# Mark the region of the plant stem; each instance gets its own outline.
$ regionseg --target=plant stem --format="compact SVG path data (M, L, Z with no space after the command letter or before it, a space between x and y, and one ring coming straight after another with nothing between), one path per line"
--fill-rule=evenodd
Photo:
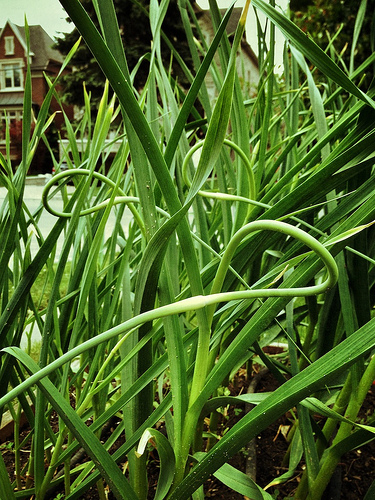
M58 461L61 450L67 434L67 428L64 428L64 430L60 430L57 439L56 443L54 447L50 463L46 472L40 488L38 496L38 500L42 500L45 496L51 482L56 469L56 465L55 465Z
M341 454L338 447L334 447L352 433L352 427L349 423L342 422L330 449L322 457L323 462L319 472L313 484L310 488L307 500L320 500L331 478L333 473L341 458ZM352 421L356 420L359 411L370 387L375 377L375 356L373 356L359 383L358 387L352 389L350 393L350 398L345 417ZM355 366L352 368L355 370Z

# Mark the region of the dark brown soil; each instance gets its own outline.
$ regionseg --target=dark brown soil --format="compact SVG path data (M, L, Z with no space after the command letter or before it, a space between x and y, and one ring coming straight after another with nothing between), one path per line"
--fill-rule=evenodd
M335 475L334 482L335 495L333 496L327 491L323 500L362 500L375 478L375 440L357 450L343 456ZM258 438L257 445L257 483L264 487L277 476L285 473L287 469L281 464L288 447L288 443L280 431L280 427L291 423L288 416L284 416L270 427L264 430ZM270 494L275 495L275 499L280 500L292 498L299 483L302 472L302 467L290 481L267 490ZM364 417L368 414L372 414L374 410L375 398L375 386L373 386L362 408L360 417ZM275 384L271 375L267 375L260 383L257 392L275 390Z
M327 493L324 500L362 500L374 479L375 461L375 440L358 450L351 452L344 456L337 471L335 479L337 482L334 489L337 493L341 487L341 493L337 496L331 496ZM257 463L256 480L260 486L265 487L270 481L288 470L282 462L288 448L288 443L282 432L292 425L291 415L285 415L271 426L262 432L256 439L256 459ZM243 499L243 496L230 490L213 477L205 484L205 497L216 500L235 500ZM300 480L303 464L300 464L301 469L297 471L293 478L284 484L269 488L267 491L277 500L292 498ZM150 492L149 499L153 498L158 476L158 459L156 454L150 462ZM247 382L242 371L229 387L232 394L238 394L247 390ZM2 453L10 476L14 478L14 456L12 450L6 448L6 444L2 444ZM271 375L268 374L261 379L256 392L275 390L277 384ZM234 408L229 408L227 414L223 415L221 425L232 426L244 413L234 412ZM231 459L230 463L240 470L245 471L246 465L246 450L243 451ZM363 411L364 416L368 410L372 413L375 400L375 386L369 393ZM84 500L96 500L99 498L95 485L80 498ZM28 443L23 450L22 455L25 463L29 454ZM25 437L29 431L25 429L22 433L21 440ZM110 491L107 495L109 499L115 498ZM59 491L55 491L50 498L54 499ZM11 435L8 442L13 440ZM118 447L122 443L116 443Z

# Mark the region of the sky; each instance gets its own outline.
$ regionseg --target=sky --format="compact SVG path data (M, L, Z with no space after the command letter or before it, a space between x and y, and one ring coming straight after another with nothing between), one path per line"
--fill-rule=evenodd
M53 38L58 37L60 32L71 32L74 24L65 22L67 15L58 0L0 0L0 27L1 29L9 18L14 24L23 26L25 14L29 25L41 25L48 34Z

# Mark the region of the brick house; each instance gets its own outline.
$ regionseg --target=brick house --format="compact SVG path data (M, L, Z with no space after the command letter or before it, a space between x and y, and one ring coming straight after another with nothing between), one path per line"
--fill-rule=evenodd
M27 47L24 27L18 26L8 20L4 27L0 30L0 151L5 155L5 124L7 119L10 125L11 147L10 156L13 166L17 166L21 159L21 139L24 87L27 63ZM44 74L51 78L57 75L63 63L63 56L56 50L52 48L54 42L40 25L29 26L30 40L30 65L32 81L32 105L35 116L37 115L48 89ZM29 173L40 173L48 171L48 156L41 143L40 148L33 161ZM63 118L61 114L57 114L54 123L55 131L59 131L63 123ZM73 107L67 105L64 109L70 119L73 119ZM60 110L56 101L52 99L51 112Z

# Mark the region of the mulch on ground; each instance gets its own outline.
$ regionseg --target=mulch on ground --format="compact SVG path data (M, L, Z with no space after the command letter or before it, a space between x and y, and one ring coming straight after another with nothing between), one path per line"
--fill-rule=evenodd
M374 479L375 461L375 440L358 450L350 452L343 457L335 475L335 496L327 492L323 500L358 500L363 499ZM292 425L292 416L287 414L266 429L255 439L256 447L256 480L259 485L264 487L275 478L286 472L287 468L283 461L288 448L288 443L283 434L283 430ZM205 484L205 497L215 500L235 500L244 499L242 495L234 492L213 477ZM272 487L267 490L276 500L282 500L293 497L303 471L303 462L293 478L283 484ZM8 441L2 444L2 454L10 476L14 478L14 456L11 445L14 436L9 436ZM159 468L157 453L154 453L149 464L150 491L149 498L153 498L157 483ZM244 412L237 412L232 406L222 415L218 431L225 425L231 427L240 419ZM244 371L240 371L235 380L230 384L229 389L232 395L246 391L248 383L245 376ZM257 392L265 392L275 390L277 383L269 372L260 381L257 387ZM246 466L246 448L230 459L230 464L245 472ZM368 411L372 413L375 402L375 386L372 387L362 411L364 417ZM95 485L80 498L84 500L96 500L99 498ZM30 451L30 440L22 450L21 455L23 462L27 461ZM29 431L26 427L21 433L21 440L27 436ZM59 492L55 490L47 498L55 499ZM111 432L117 423L115 420L106 432ZM114 498L112 493L108 491L108 499ZM121 440L113 446L116 448L122 444ZM54 425L58 426L58 419L55 417ZM82 461L86 461L87 457L83 454Z

